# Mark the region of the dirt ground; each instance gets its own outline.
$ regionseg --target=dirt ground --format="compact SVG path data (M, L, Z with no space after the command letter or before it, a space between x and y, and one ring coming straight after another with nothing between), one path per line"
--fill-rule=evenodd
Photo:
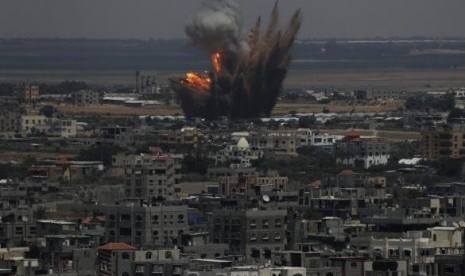
M285 115L292 111L304 113L317 113L322 112L324 108L330 112L340 113L353 111L356 112L387 112L396 110L404 104L404 101L398 100L390 100L390 101L367 103L368 104L355 104L348 102L334 102L329 104L289 103L278 103L273 111L273 115ZM179 115L183 113L179 106L155 106L142 108L130 107L125 106L108 104L88 106L76 106L68 104L55 105L59 111L68 114L78 116L84 116L92 114L97 114L111 116L123 116L134 115L138 116L145 115L149 115L154 116L159 115L163 116L170 115Z

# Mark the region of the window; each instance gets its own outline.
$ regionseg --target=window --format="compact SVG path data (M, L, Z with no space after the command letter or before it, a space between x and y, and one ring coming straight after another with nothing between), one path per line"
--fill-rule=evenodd
M140 265L136 266L136 273L144 273L144 266L143 265Z
M128 252L124 252L121 254L121 258L127 260L131 257L130 256ZM124 276L124 273L123 274Z
M20 235L23 234L23 227L16 227L15 229L15 233L16 235Z
M152 252L147 252L145 258L147 259L151 259L152 257Z
M444 267L444 272L449 273L455 273L455 267L450 265L448 265Z
M132 232L131 228L126 228L122 227L121 229L120 227L120 235L128 236L132 234Z
M260 250L256 249L257 248L252 248L251 251L251 257L254 258L260 258Z
M165 258L167 259L171 259L172 257L172 252L170 251L166 251L165 254Z

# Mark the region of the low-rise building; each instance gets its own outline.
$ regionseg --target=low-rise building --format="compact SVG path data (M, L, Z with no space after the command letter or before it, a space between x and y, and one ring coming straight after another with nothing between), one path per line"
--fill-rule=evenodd
M102 98L102 97L101 93L96 91L90 90L81 90L79 91L73 92L71 96L73 104L78 105L84 106L87 105L96 105L100 103Z

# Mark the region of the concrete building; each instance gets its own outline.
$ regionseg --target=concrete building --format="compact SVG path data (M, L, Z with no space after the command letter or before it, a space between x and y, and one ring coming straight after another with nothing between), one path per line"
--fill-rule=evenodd
M0 109L0 133L19 133L21 128L21 114L18 110Z
M197 148L202 140L203 136L202 132L198 128L194 127L184 127L179 130L158 130L151 134L152 139L160 146L182 147L193 148Z
M154 206L146 205L138 200L121 202L117 205L103 205L98 208L105 214L106 219L105 224L105 241L110 242L124 242L138 246L150 245L167 246L179 243L181 235L188 232L188 207L184 205L173 205L175 206L160 205Z
M122 154L113 156L113 169L123 168L124 172L125 193L127 197L134 198L142 198L152 202L159 198L172 199L176 198L176 191L175 186L179 184L180 178L181 161L180 156L165 155L159 153L154 153L135 155L126 155Z
M19 87L20 96L21 100L22 100L26 102L32 102L38 100L39 96L39 86L34 84L24 84Z
M97 105L101 102L102 96L101 98L101 94L102 93L91 90L82 90L72 93L71 98L74 105L86 106L87 105Z
M246 138L242 137L234 145L230 145L223 149L218 151L214 154L213 159L215 159L215 165L228 165L232 168L237 168L241 167L243 168L247 168L252 166L252 161L257 160L263 157L263 151L258 149L251 148Z
M296 133L297 137L297 144L300 148L300 146L312 146L318 148L322 150L333 150L334 146L337 141L341 140L345 137L341 135L330 134L326 133L322 133L308 129L297 129Z
M132 269L131 270L132 261L134 258L136 248L130 245L123 243L108 243L98 248L97 252L98 256L97 263L98 267L97 276L111 276L115 275L122 276L130 276Z
M33 212L30 207L31 203L24 191L9 190L5 189L3 183L0 187L0 248L7 247L14 247L19 245L26 240L35 237L37 234L37 228L35 220L34 222Z
M219 178L230 177L228 178L238 179L242 177L253 177L257 175L256 169L251 167L249 168L245 168L237 167L239 168L221 167L211 167L213 168L208 168L207 174L209 179L212 180L218 180Z
M462 125L455 125L447 126L443 126L429 129L422 132L422 142L421 140L422 157L426 159L431 160L437 159L441 157L460 158L465 157L465 127Z
M271 191L276 190L283 191L287 189L288 183L288 177L283 177L278 175L260 176L252 175L254 176L232 177L218 177L218 193L224 195L229 196L235 194L243 194L249 191L254 191L254 189L259 188L261 189L267 187Z
M345 139L336 144L336 150L337 162L351 166L360 166L367 168L377 165L386 165L390 157L390 145L384 139L376 137L361 136L355 132L350 132Z
M42 134L50 136L56 136L66 138L74 137L77 136L77 129L78 129L76 120L71 120L55 118L49 118L42 115L22 115L20 124L21 124L20 130L23 135L36 134Z
M231 254L239 254L244 255L246 259L251 260L256 259L258 260L271 259L271 251L283 251L287 243L286 233L287 227L286 220L287 210L275 210L271 209L267 210L250 209L248 210L215 210L212 212L210 230L210 240L214 243L224 243L229 244Z
M297 141L297 134L293 131L260 131L256 132L251 132L248 140L251 147L264 150L266 152L270 152L275 154L296 155Z

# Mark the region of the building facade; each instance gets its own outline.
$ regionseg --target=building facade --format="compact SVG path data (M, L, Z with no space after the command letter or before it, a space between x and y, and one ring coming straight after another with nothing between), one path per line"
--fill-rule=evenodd
M423 131L421 144L422 154L423 158L430 160L437 159L441 157L460 158L465 157L465 127L461 125L456 125L448 126L444 126Z
M233 254L240 254L244 255L246 259L271 259L271 251L283 251L287 243L286 234L287 226L286 222L287 210L275 210L271 209L267 210L250 209L248 210L216 210L212 212L210 231L210 240L214 243L224 243L230 245L230 252Z
M188 232L188 208L186 205L172 206L162 205L152 206L148 206L137 200L120 202L118 205L105 205L100 207L101 211L105 213L106 218L105 229L105 242L124 242L132 245L139 246L150 245L167 246L180 243L180 235Z

